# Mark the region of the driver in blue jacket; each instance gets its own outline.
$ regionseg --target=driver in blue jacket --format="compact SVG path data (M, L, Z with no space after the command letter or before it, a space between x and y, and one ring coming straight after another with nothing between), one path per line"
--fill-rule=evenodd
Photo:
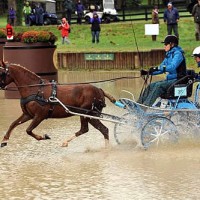
M147 75L148 73L152 75L156 75L166 73L166 79L161 81L151 83L140 96L138 102L139 103L149 106L152 106L156 99L166 92L169 86L175 82L176 80L181 78L185 76L186 74L186 64L184 54L184 52L180 46L178 46L178 39L176 36L172 35L168 35L164 40L164 47L166 54L164 59L160 65L161 66L150 68L150 70L148 71L141 70L141 75Z

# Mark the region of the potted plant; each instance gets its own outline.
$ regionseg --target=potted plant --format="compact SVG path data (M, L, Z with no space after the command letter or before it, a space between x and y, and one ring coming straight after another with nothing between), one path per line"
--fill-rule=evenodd
M57 70L54 65L53 58L54 52L56 49L55 41L56 43L57 38L52 32L46 31L25 31L27 32L16 33L15 32L13 41L8 41L3 48L3 53L4 61L6 61L19 64L25 67L34 72L43 78L50 80L54 80L57 81ZM5 94L6 94L6 98L17 98L19 97L18 93L14 94L13 90L12 92L6 91Z
M5 40L6 36L6 30L4 28L0 28L0 38L4 38Z
M40 42L44 44L45 43L50 45L54 45L57 40L57 38L52 32L46 31L28 31L24 32L16 33L15 32L13 42L20 42L28 44L40 43Z
M46 31L27 31L23 33L18 33L17 36L19 37L21 34L21 42L27 43L30 44L40 42L45 43L49 43L50 45L54 45L55 41L56 43L57 38L52 32Z

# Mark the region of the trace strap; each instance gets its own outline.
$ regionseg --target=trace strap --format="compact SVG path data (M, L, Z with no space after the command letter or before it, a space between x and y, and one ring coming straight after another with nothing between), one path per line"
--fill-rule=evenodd
M66 105L63 104L58 98L50 96L49 98L49 102L55 103L59 103L65 110L68 113L74 115L81 116L89 118L103 120L103 121L107 121L115 123L125 124L128 123L121 118L117 116L112 115L104 113L101 113L100 116L96 116L85 114L74 112L69 110Z

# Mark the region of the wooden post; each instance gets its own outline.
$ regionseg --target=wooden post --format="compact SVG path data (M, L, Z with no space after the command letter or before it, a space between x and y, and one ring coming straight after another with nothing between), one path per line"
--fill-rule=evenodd
M135 57L135 68L139 68L141 66L140 59L138 54L136 54Z

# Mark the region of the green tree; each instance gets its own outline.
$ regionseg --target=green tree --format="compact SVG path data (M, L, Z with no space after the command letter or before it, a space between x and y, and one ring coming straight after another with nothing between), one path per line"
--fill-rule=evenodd
M24 1L25 0L16 0L16 14L17 20L16 21L16 25L22 25L23 14L22 9L23 11Z

